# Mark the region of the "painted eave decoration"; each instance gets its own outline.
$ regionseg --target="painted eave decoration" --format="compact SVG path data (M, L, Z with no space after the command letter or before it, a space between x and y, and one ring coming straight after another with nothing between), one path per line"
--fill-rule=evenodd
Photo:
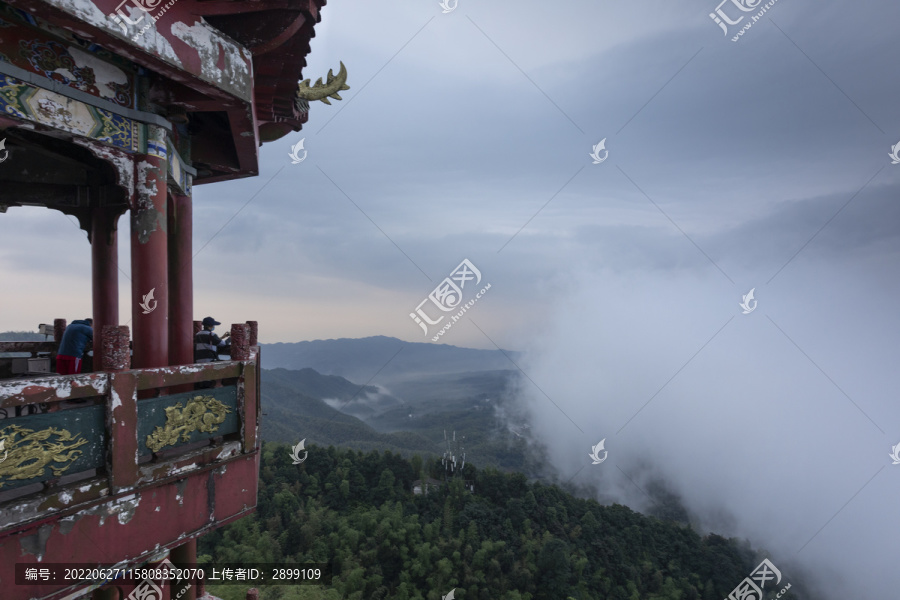
M151 74L150 96L138 99L138 103L148 100L168 111L164 116L174 122L188 123L198 119L200 129L216 128L216 133L193 143L194 154L190 160L198 168L194 184L257 175L259 145L300 129L309 116L304 101L339 99L338 91L349 89L343 64L336 77L330 71L327 80L306 90L315 97L303 99L298 87L325 0L4 0L8 5L89 42Z

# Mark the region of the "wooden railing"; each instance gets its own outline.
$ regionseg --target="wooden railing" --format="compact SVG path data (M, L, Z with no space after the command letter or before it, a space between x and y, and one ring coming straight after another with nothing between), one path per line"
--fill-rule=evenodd
M56 354L58 347L58 343L54 341L0 341L0 353L28 353L33 357L40 353Z
M259 347L249 345L249 332L237 332L236 360L145 369L117 369L114 363L108 372L0 380L0 413L21 415L0 419L0 513L10 502L27 504L27 498L36 493L42 498L35 511L17 510L14 522L0 524L1 529L41 517L39 507L68 507L163 481L201 467L258 450L259 379ZM40 414L23 414L22 407L45 405L48 411Z
M13 353L18 354L25 354L30 358L36 358L42 354L50 358L52 368L61 340L68 322L64 319L54 319L52 330L53 340L37 341L32 340L28 341L0 341L0 355ZM0 356L0 379L6 379L16 376L11 365L16 358ZM40 325L41 334L45 335L46 339L50 334L50 325Z

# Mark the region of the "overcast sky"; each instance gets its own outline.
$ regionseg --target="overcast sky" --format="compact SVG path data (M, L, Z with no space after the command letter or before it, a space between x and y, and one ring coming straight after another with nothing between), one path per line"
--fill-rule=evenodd
M710 17L717 0L546 3L461 0L445 15L438 3L332 1L324 8L305 75L314 79L346 63L351 89L330 106L315 102L304 130L262 147L259 178L195 187L195 318L211 314L225 323L259 319L262 342L382 335L427 342L449 318L423 332L409 315L466 258L492 286L439 341L456 345L529 351L521 366L531 379L522 389L549 459L565 474L639 508L645 500L640 488L654 476L668 481L707 525L770 550L788 582L792 573L817 587L819 598L888 598L900 588L900 469L888 456L900 439L897 317L900 167L888 155L900 139L900 84L896 68L900 4L883 0L862 3L779 0L735 43L730 38L753 16L729 0L721 9L731 20L746 16L725 35ZM78 318L90 313L89 245L67 217L49 210L14 208L0 218L0 329L30 329L55 317ZM604 437L610 459L591 466L586 452ZM287 153L302 137L307 159L294 165ZM738 303L753 288L755 310L745 315ZM122 321L129 319L127 279L122 277ZM592 147L605 138L604 161L593 165ZM128 273L127 234L120 245L120 263ZM422 308L433 320L443 313L430 300ZM477 289L466 285L462 299L469 302Z

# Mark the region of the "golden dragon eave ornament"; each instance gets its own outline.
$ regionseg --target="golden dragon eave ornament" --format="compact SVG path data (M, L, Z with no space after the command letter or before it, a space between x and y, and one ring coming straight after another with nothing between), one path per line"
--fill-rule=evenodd
M4 487L2 479L13 480L26 480L44 476L47 466L55 476L62 476L72 465L67 463L73 463L82 455L82 451L76 449L89 442L78 434L73 434L67 430L51 427L37 431L17 425L10 425L0 430L0 447L3 451L3 459L0 463L0 488ZM56 436L55 440L51 442L51 436Z
M181 402L165 408L166 422L162 427L157 426L152 434L147 436L146 445L152 452L157 452L164 447L177 444L180 435L182 443L190 440L190 435L195 431L210 433L217 431L231 410L224 404L212 396L206 396L198 395L188 401L184 408Z
M337 75L333 75L333 70L329 69L325 84L320 77L315 84L310 87L310 79L306 79L299 83L298 89L296 93L295 103L299 112L304 113L308 112L310 102L318 100L330 105L332 103L327 99L343 100L338 92L351 89L346 83L347 79L347 71L343 62L340 62L340 68Z

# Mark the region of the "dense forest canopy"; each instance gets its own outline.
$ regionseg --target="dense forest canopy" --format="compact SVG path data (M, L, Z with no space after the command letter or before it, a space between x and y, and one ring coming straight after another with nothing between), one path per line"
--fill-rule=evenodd
M723 600L762 560L747 545L715 535L701 536L686 525L642 515L620 505L602 506L593 500L575 498L554 486L528 482L524 475L466 466L463 474L425 495L412 494L413 481L425 477L442 478L441 460L414 458L407 460L396 454L310 446L307 461L293 465L288 444L266 443L263 448L257 513L200 538L201 563L330 563L334 576L331 586L280 586L261 589L261 600L381 600L439 600L453 589L456 600ZM244 588L212 585L210 591L226 600L243 600ZM791 589L781 599L797 599Z

